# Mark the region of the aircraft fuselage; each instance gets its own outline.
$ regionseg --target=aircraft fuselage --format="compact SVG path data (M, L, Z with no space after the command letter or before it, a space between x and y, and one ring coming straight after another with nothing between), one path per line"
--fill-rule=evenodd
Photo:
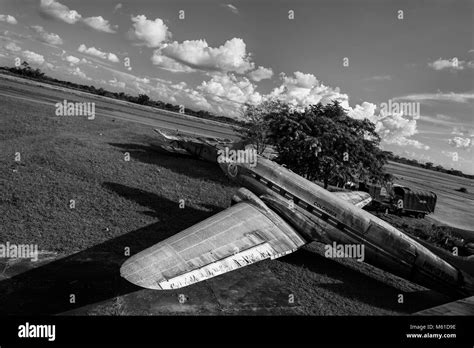
M365 252L365 261L379 268L424 286L444 293L464 295L474 293L474 280L467 274L456 268L430 251L425 247L386 222L342 199L332 193L274 162L259 156L255 167L244 163L220 163L221 167L230 178L260 197L267 206L277 213L295 228L301 236L309 242L315 240L328 244L335 243L342 244L363 245Z

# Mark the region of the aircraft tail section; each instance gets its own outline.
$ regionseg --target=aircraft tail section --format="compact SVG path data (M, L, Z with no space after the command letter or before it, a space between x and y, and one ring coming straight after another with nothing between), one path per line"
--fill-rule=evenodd
M444 260L463 273L466 284L468 289L474 294L474 255L468 256L469 257L456 256L445 250L437 247L423 240L417 239L418 242L423 245L433 253L437 256Z

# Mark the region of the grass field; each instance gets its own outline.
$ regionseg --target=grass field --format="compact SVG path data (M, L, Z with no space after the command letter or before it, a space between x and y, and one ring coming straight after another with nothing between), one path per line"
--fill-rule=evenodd
M55 117L53 105L41 105L0 96L0 167L2 184L0 188L0 243L37 244L45 252L44 260L36 264L3 260L0 265L0 313L55 314L59 313L90 314L267 314L356 315L393 315L410 313L446 302L450 299L365 264L348 259L337 260L324 258L321 244L314 243L286 257L272 261L265 261L180 290L164 292L140 289L119 278L119 267L126 258L124 248L128 246L133 254L226 208L236 188L224 176L216 165L181 157L171 157L155 150L152 128L137 124L98 116L93 122L83 117ZM189 300L183 305L178 302L180 292ZM405 293L405 303L398 303L399 293ZM179 208L179 199L185 199L185 209ZM14 156L19 151L22 161L14 162ZM130 153L130 161L125 161L124 152ZM70 208L70 200L75 200L75 208ZM78 299L71 304L71 293ZM291 294L294 303L288 300Z
M390 162L386 167L388 172L396 176L395 184L396 183L416 189L435 192L438 198L434 214L428 215L433 219L444 224L448 224L455 227L471 231L471 237L474 238L474 180L433 171L394 162ZM467 188L467 193L457 191L462 187Z

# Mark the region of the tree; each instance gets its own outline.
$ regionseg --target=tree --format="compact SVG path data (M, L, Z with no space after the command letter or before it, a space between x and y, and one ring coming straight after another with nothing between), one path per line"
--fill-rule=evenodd
M149 96L144 94L139 94L139 95L136 102L139 104L146 105L150 100Z
M336 100L335 102L325 105L319 104L309 106L302 110L293 110L289 107L283 105L270 111L264 117L267 128L265 138L276 148L278 155L276 161L285 164L295 172L311 180L319 180L323 182L326 189L329 184L343 184L348 181L382 180L384 173L383 167L386 162L386 156L379 148L380 138L375 131L375 125L366 119L360 120L349 117L346 112Z
M240 132L243 143L248 144L253 144L258 154L262 154L268 146L267 132L268 126L265 116L269 114L283 112L287 106L276 100L269 100L257 105L246 104L242 109L243 114L244 126L240 127L236 126L235 130Z

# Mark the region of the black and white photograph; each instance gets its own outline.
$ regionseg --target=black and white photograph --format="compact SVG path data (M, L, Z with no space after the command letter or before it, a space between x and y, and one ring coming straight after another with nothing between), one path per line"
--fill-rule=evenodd
M100 342L154 343L157 335L165 342L223 343L211 333L246 343L316 340L296 331L319 330L320 343L346 343L473 344L472 322L474 303L474 0L223 0L0 0L0 322L0 345L99 342L85 332L100 333ZM172 335L167 328L178 325L194 330ZM331 320L338 320L336 336L330 334ZM300 321L289 335L281 330ZM258 341L244 335L250 330L259 335ZM77 331L79 323L89 329Z

